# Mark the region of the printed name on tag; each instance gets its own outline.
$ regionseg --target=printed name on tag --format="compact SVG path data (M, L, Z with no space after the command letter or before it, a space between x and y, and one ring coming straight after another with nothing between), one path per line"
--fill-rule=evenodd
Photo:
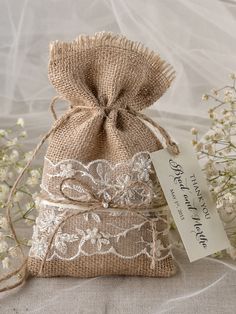
M230 247L230 244L207 185L207 181L201 169L191 143L183 143L179 145L180 154L176 156L172 155L165 149L154 152L150 154L158 178L175 222L188 255L190 262L191 262Z

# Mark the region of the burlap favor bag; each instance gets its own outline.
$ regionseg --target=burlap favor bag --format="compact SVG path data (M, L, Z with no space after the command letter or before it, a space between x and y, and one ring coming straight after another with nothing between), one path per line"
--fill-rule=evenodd
M31 248L27 262L27 271L32 275L45 277L60 276L91 277L101 275L131 275L168 277L175 273L175 268L168 239L167 204L156 176L148 153L161 149L162 145L155 133L154 128L158 129L163 136L171 153L178 153L178 148L163 128L139 112L154 103L168 88L174 76L172 68L157 55L142 46L123 37L106 33L99 33L94 36L82 36L70 43L54 41L50 46L49 78L59 95L52 103L52 109L56 120L51 130L42 140L38 147L49 137L49 144L45 158L40 200L38 204L39 213L34 229ZM70 108L58 119L54 109L55 101L59 98L69 101Z

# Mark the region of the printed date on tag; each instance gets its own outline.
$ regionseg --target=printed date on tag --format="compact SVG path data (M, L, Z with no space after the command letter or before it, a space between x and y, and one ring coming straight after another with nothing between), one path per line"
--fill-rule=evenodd
M188 255L190 262L194 261L224 249L228 248L230 244L207 185L207 182L201 169L194 151L190 143L183 143L179 145L180 154L176 156L172 155L165 149L154 152L150 154L155 170L175 222Z

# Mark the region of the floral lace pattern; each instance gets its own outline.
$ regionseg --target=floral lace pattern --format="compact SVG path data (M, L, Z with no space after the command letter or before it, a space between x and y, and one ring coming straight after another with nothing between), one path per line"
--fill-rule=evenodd
M104 160L98 160L85 164L75 160L64 160L55 164L45 157L44 170L42 184L42 198L39 204L39 214L34 227L30 256L42 259L46 256L47 261L56 258L64 260L72 260L81 256L91 256L97 254L114 254L122 258L129 259L137 257L143 254L149 258L153 258L153 254L157 260L163 259L171 254L168 239L168 225L164 215L158 214L156 208L161 206L165 209L166 202L152 165L150 155L146 152L142 152L135 155L131 160L115 164ZM81 213L81 202L90 202L95 200L101 204L101 208L85 213ZM115 209L113 205L119 207L150 208L150 210L142 210L141 216L124 209ZM66 220L67 214L76 214L71 218ZM156 241L152 241L154 231Z
M82 213L69 219L58 228L55 235L47 256L47 260L51 260L57 258L64 260L72 260L81 256L91 256L97 254L106 254L111 253L122 258L127 259L135 258L144 253L148 258L152 258L154 247L150 221L144 217L151 218L156 225L155 257L157 261L165 258L171 254L170 247L167 239L168 233L168 225L166 220L158 215L155 211L149 212L145 211L143 217L139 217L125 210L103 209L86 213ZM63 221L67 214L80 211L75 206L72 208L68 205L57 204L42 200L40 203L40 212L35 225L32 240L32 246L28 256L43 259L48 249L49 242L59 223Z
M142 152L135 155L131 160L115 164L104 160L96 160L88 164L84 164L76 160L64 160L55 164L50 161L49 159L45 158L43 179L41 187L44 193L53 201L61 201L70 200L71 202L82 201L88 202L95 199L101 201L105 208L113 204L125 206L135 205L140 206L155 202L161 206L166 204L164 196L159 183L157 180L151 161L150 156L147 152Z

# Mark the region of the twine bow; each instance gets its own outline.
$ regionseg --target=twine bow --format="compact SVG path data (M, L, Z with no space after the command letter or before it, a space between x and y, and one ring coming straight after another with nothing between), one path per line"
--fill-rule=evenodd
M10 279L15 276L18 276L19 278L18 282L6 286L0 289L0 292L7 291L12 289L20 285L25 282L28 276L27 265L27 258L21 245L18 239L11 217L11 210L13 206L12 201L14 195L16 191L18 184L29 167L34 159L39 150L52 133L56 131L59 127L67 122L67 121L73 114L82 110L99 111L103 111L105 117L107 116L106 111L101 107L82 106L78 105L72 107L64 113L62 117L58 121L54 106L57 100L66 100L60 96L55 96L52 100L50 106L51 110L56 121L52 127L42 138L37 145L32 154L31 158L30 158L14 183L11 189L6 205L6 216L8 221L9 227L12 233L13 238L19 248L22 261L19 267L15 270L0 278L0 283L4 282ZM125 110L130 113L142 120L147 122L160 132L165 139L167 148L170 153L175 155L179 154L179 150L178 146L171 138L164 128L145 115L126 106L126 107L119 110ZM73 213L66 216L64 221L60 222L62 223L57 226L59 228L61 224L65 223L68 219L78 215L78 213ZM153 239L155 244L155 227L152 219L150 222L152 226L154 237ZM49 249L51 245L55 236L55 234L58 229L57 228L49 242ZM41 265L40 272L43 268L47 257L46 253ZM141 213L130 209L128 210L138 215L142 215ZM153 257L151 267L155 267L155 260ZM93 210L94 208L92 207L79 214ZM155 245L154 243L153 252L153 256L156 254L155 249Z

